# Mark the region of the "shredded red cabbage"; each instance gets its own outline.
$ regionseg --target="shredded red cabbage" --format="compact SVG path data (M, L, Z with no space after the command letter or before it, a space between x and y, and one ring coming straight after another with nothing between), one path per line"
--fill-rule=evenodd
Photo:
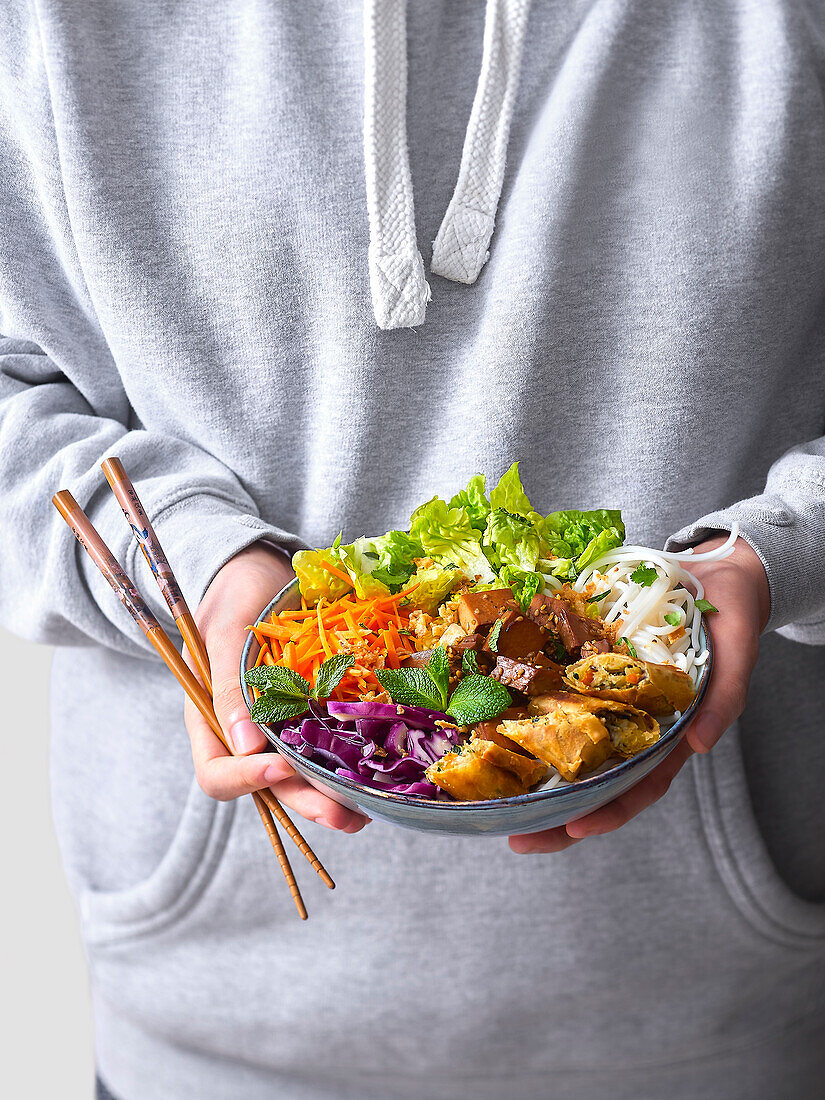
M312 716L293 724L286 722L275 726L281 739L304 756L337 774L377 790L431 798L450 797L425 778L425 770L458 742L456 729L435 725L436 721L449 721L445 715L421 708L371 702L336 702L330 699L324 707L313 707Z

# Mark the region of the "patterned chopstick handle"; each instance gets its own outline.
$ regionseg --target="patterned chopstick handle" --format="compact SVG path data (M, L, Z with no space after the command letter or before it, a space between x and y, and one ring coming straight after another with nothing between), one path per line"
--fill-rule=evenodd
M120 460L113 456L102 463L102 469L134 534L135 538L155 578L173 617L177 619L189 610L159 540L138 496Z
M80 544L86 550L117 596L138 624L145 634L160 627L158 621L131 580L110 551L70 492L63 490L53 496L53 503L65 520Z

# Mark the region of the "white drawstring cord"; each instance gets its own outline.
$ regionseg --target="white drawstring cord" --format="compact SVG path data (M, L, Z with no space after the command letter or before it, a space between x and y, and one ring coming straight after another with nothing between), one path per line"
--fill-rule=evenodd
M430 291L425 278L423 262L417 246L412 185L407 144L406 117L407 67L406 32L406 0L364 0L365 84L364 148L367 200L370 230L369 265L371 291L376 322L381 329L417 326L423 322Z
M417 243L406 125L407 60L406 37L406 0L364 0L365 79L364 154L370 235L369 256L370 285L376 322L383 330L422 324L431 295ZM481 73L467 129L456 187L434 243L431 271L453 281L473 284L486 260L504 177L507 147L530 0L487 0Z
M457 184L434 243L431 270L442 277L467 284L474 283L489 255L488 246L494 230L496 212L503 184L507 147L529 9L529 0L487 0L482 66L464 144Z

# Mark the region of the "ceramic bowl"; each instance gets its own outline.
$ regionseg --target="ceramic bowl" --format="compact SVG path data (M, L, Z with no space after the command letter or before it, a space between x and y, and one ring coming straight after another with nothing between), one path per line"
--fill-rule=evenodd
M702 698L710 676L712 651L707 659L693 704L661 737L651 748L598 774L571 784L500 800L467 802L430 800L419 797L377 791L334 773L300 755L294 748L281 742L276 733L265 725L260 728L273 745L310 784L340 804L361 811L370 817L415 830L457 835L507 835L528 833L563 825L588 814L623 794L651 772L676 747ZM271 613L300 608L298 581L294 580L262 611L258 621L267 620ZM254 665L260 647L251 632L242 653L240 674L243 693L249 707L253 701L252 693L244 681L244 673ZM703 645L711 646L702 624L700 636Z

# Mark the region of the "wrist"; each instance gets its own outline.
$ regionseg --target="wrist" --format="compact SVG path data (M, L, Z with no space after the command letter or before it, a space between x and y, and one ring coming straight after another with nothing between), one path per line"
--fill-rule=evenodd
M771 596L768 578L763 562L753 547L744 539L740 537L735 540L733 551L730 556L714 563L692 566L688 559L684 563L687 569L697 575L703 582L714 573L718 575L720 570L733 568L746 575L750 583L750 589L753 594L759 633L764 630L770 616L771 604ZM716 549L727 541L729 533L725 532L707 539L695 545L695 552L699 554Z

